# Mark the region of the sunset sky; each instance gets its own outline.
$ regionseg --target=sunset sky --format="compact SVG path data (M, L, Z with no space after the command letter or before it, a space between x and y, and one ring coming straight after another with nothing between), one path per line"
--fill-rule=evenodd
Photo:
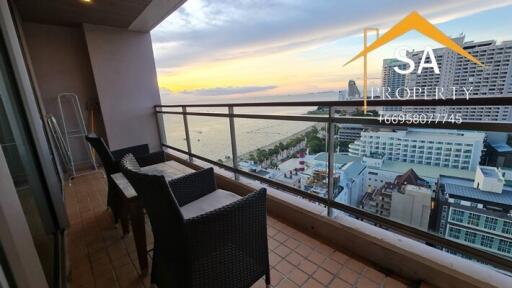
M390 0L356 1L325 0L319 1L297 0L251 0L247 1L233 0L188 0L185 4L151 32L163 103L200 103L246 101L265 98L269 101L283 95L305 99L299 94L329 91L337 91L346 87L348 80L353 79L360 83L362 76L362 59L344 67L345 63L362 49L362 28L367 27L378 27L383 32L415 9L451 37L464 33L467 41L496 40L512 40L512 1L476 0L457 1L453 0L405 1ZM370 85L379 86L382 59L394 57L396 48L405 46L422 51L426 45L433 47L440 46L416 32L410 32L373 53L369 58L369 69Z

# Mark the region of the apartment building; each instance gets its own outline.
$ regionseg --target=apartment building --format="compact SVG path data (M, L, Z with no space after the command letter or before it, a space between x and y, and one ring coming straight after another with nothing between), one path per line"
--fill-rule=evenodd
M493 167L480 166L476 171L474 180L445 176L441 176L437 188L436 229L439 234L456 241L508 257L512 257L512 187L507 185L499 170Z
M484 64L485 69L446 48L436 48L434 52L440 73L436 74L432 68L423 69L421 74L411 73L406 76L405 86L412 91L415 87L432 91L437 87L442 88L445 93L455 87L455 97L482 97L502 95L509 97L512 93L512 41L505 41L501 43L492 40L477 42L470 41L464 42L465 36L460 36L453 40L460 45ZM440 115L460 115L463 121L512 121L511 106L496 107L492 106L475 106L457 107L453 106L433 107L422 106L410 107L396 107L387 107L380 113L395 113L399 111L410 114ZM414 62L416 68L420 63L424 51L413 51L407 54ZM392 80L386 73L387 67L383 66L383 83L387 83ZM434 95L428 95L431 99Z
M349 155L362 157L376 154L382 154L385 160L405 162L440 167L452 168L466 170L475 170L480 161L485 138L485 133L480 132L436 129L428 129L410 128L406 130L394 130L390 129L368 130L361 133L361 138L353 143L349 144Z
M435 60L439 68L439 73L435 73L434 69L428 68L423 69L420 74L416 73L417 71L408 74L405 81L405 86L412 91L415 88L421 88L423 92L426 89L432 90L435 87L439 87L445 90L452 86L455 69L455 66L457 58L457 54L448 48L443 47L434 49L433 50L436 60L427 58L425 62L430 63ZM425 51L421 50L419 51L412 51L407 53L407 56L415 63L415 67L419 67L421 61ZM462 45L464 41L464 35L453 39L457 44ZM461 61L465 61L461 57Z
M335 139L339 141L349 141L351 142L357 140L361 137L361 132L365 129L363 125L361 124L336 124L337 128L337 134L335 135Z
M452 82L452 86L461 87L473 87L469 96L478 97L501 95L510 95L512 92L512 41L505 41L499 44L495 41L489 40L487 41L476 42L470 41L464 43L463 48L482 62L485 66L485 68L475 65L458 54L455 60L455 67ZM464 91L459 91L460 93L456 96L464 96Z
M384 59L382 69L382 89L386 89L389 94L391 98L402 98L404 95L403 87L401 90L400 88L405 86L406 76L405 74L400 74L395 71L395 67L404 70L407 68L407 64L404 62L398 60L398 59L391 58L389 59Z

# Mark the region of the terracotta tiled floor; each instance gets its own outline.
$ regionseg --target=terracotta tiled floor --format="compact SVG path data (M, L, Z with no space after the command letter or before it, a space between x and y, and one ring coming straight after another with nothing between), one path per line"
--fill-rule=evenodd
M138 273L139 269L133 240L131 234L123 238L119 228L114 225L110 212L106 210L106 179L99 173L77 177L65 191L66 204L71 223L68 233L68 252L71 270L70 279L70 287L150 287L149 277L141 278ZM304 234L269 216L268 221L268 239L271 268L272 287L407 287L404 284ZM147 231L148 245L152 245L152 236L148 227ZM263 278L253 287L265 287Z

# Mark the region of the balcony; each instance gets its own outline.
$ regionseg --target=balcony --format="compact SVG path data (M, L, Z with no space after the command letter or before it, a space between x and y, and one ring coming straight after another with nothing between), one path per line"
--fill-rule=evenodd
M262 187L267 189L267 236L272 287L510 287L512 270L511 206L508 188L492 193L481 187L494 187L503 170L488 177L486 168L476 177L476 167L469 168L485 150L469 145L462 170L445 167L438 156L430 167L415 159L424 152L414 145L393 151L389 144L379 144L384 138L376 132L397 133L396 141L403 138L409 128L424 128L427 141L437 129L510 133L512 126L510 122L416 123L383 123L376 118L336 112L361 106L361 101L333 101L176 105L161 105L149 30L185 1L155 1L134 5L119 1L109 6L75 6L60 1L44 6L34 0L10 1L0 0L2 37L2 65L6 63L9 83L14 89L7 94L9 119L0 122L9 137L0 150L0 164L2 196L0 202L1 237L14 236L1 242L0 251L6 253L18 287L151 287L150 278L139 262L152 258L153 237L148 220L143 215L144 239L148 247L140 256L133 229L126 234L123 225L114 223L111 211L107 210L107 179L90 166L78 167L79 175L74 175L61 155L45 120L51 113L58 115L60 109L54 97L67 89L77 92L92 124L88 129L100 134L112 149L147 143L152 151L163 151L173 169L187 173L213 166L220 187L241 196ZM496 233L480 236L481 245L475 245L477 237L446 237L450 207L455 204L469 211L480 209L485 217L499 217L502 231L491 249L482 249ZM488 97L465 100L423 101L371 100L368 107L395 106L432 106L479 107L512 106L512 97ZM362 138L348 144L339 132L344 124L363 125ZM372 197L383 185L389 185L385 199ZM498 155L484 155L491 168L497 168ZM268 112L278 107L306 109L299 112ZM82 147L74 156L90 157L89 146ZM362 209L362 199L371 199L369 211ZM16 208L18 214L3 213L12 207ZM253 287L265 287L261 278ZM374 151L384 151L382 145L387 147L388 156ZM317 114L307 114L308 110L324 111Z
M67 237L70 244L68 254L71 266L70 287L151 287L149 276L141 277L132 235L123 236L121 229L115 225L109 212L105 210L107 192L105 178L98 173L78 178L65 191L66 206L71 222ZM272 287L406 287L412 283L364 260L348 251L335 249L321 241L292 227L284 221L268 216L268 238L271 269ZM153 239L148 226L147 232L148 248L152 247ZM174 162L174 168L192 172L190 168ZM263 278L252 287L266 287ZM153 257L150 251L149 258Z

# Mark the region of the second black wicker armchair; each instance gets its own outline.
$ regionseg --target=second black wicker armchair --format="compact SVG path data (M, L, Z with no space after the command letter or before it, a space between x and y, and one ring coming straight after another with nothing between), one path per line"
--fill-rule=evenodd
M196 288L194 287L228 288L249 287L264 276L268 287L270 282L266 218L266 190L263 188L244 197L217 188L213 169L209 168L180 177L167 182L164 176L145 174L141 172L137 162L133 156L127 154L120 163L122 171L141 198L149 218L155 239L151 281L160 288L173 287Z
M117 150L111 151L101 137L94 134L90 134L85 136L86 141L92 146L98 155L104 167L107 178L108 188L107 201L107 205L112 211L115 221L122 217L121 212L121 204L119 192L116 187L110 175L120 172L119 164L122 157L128 154L134 155L141 166L147 166L159 163L165 161L165 155L163 151L161 151L150 153L149 146L145 144L128 147Z

